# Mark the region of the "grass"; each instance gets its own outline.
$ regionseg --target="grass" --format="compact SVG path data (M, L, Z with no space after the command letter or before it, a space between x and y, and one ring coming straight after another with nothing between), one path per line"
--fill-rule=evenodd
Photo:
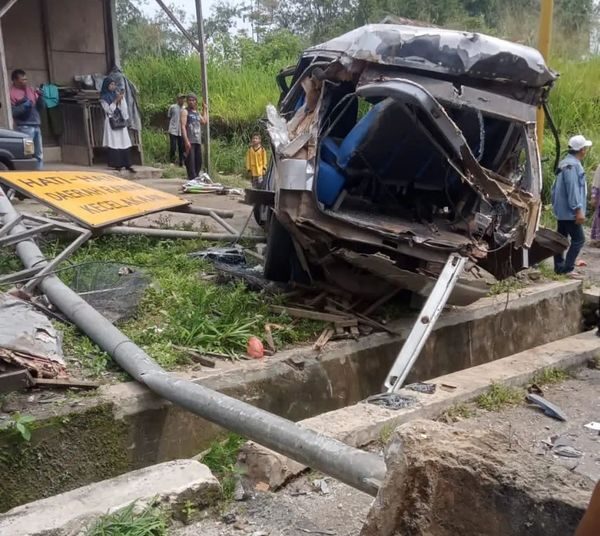
M225 440L213 443L209 450L202 456L202 461L213 473L219 480L222 487L223 499L227 501L231 500L235 491L236 475L239 474L236 465L239 450L246 440L240 436L231 433Z
M565 381L571 377L570 373L563 369L553 368L544 369L535 375L533 379L533 383L539 386L550 385L561 383Z
M478 408L493 412L498 411L506 407L518 404L523 400L523 391L515 388L502 385L503 384L492 383L490 389L485 393L479 396L475 401Z
M266 322L277 323L284 328L273 333L277 348L313 338L322 325L310 322L293 322L289 317L270 314L269 305L274 299L258 293L249 292L243 284L216 284L201 278L201 273L213 271L211 264L187 257L188 253L205 248L207 244L199 240L159 240L142 237L122 237L113 236L98 238L87 243L71 260L75 263L115 260L122 264L145 271L152 281L140 304L136 317L120 326L122 331L159 363L168 369L190 362L188 356L174 347L178 346L235 357L246 352L247 339L251 336L262 337ZM77 359L90 375L98 375L110 366L110 358L88 339L73 328L66 328L64 347L69 360ZM71 272L62 272L61 277L68 283L72 276Z
M167 516L158 508L149 506L139 511L134 502L127 507L111 514L106 515L101 518L86 532L86 536L167 536Z
M448 410L446 410L440 419L444 421L450 423L457 422L461 420L467 419L472 417L474 413L472 409L469 405L462 403L451 406Z
M514 277L511 277L504 280L499 281L492 285L489 291L489 295L493 296L505 294L516 293L524 288L525 288L525 283L522 281Z

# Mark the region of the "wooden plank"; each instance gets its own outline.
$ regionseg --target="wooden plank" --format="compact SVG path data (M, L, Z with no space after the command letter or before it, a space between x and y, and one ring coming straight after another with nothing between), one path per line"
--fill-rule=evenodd
M180 351L188 354L192 359L192 360L210 368L215 368L217 363L213 360L203 355L195 349L179 346L174 345L173 348Z
M330 328L326 328L321 334L315 343L313 349L317 351L321 351L324 347L334 335L334 330Z
M0 373L0 394L4 394L25 389L33 385L33 379L27 369L18 369Z
M44 387L53 387L74 388L97 389L101 384L93 382L86 381L67 378L50 379L42 378L34 378L33 381L35 386Z
M270 306L271 311L280 314L286 314L293 317L336 323L334 322L342 322L349 319L348 315L343 316L335 314L325 313L298 308L278 306Z

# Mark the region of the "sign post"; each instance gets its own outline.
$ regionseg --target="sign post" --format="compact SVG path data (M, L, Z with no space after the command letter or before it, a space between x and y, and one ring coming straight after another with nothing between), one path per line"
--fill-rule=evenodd
M73 219L89 229L97 229L163 210L190 205L188 201L173 195L104 173L77 171L32 171L30 172L1 172L0 181L12 188Z

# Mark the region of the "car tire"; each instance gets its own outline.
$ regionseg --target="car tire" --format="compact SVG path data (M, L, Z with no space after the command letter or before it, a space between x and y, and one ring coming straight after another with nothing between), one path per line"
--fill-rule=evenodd
M292 274L292 268L291 257L296 255L290 234L279 221L273 212L269 220L267 242L264 260L264 274L265 278L273 281L288 283Z

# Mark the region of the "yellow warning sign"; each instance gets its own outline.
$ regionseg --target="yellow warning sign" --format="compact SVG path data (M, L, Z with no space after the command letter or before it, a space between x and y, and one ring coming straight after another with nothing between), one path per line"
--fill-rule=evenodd
M91 228L97 228L121 222L151 213L188 204L189 202L174 195L144 186L140 183L119 178L106 173L69 171L49 171L7 172L1 171L0 181L25 194Z

